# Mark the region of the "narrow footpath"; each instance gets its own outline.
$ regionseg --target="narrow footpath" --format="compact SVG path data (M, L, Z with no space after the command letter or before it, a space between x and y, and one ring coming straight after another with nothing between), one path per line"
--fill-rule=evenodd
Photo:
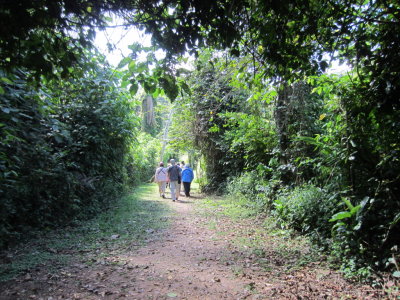
M169 215L164 217L171 224L164 230L155 230L149 229L145 244L138 247L126 245L117 251L109 251L105 248L96 250L96 256L92 253L85 253L73 263L60 269L56 272L49 272L44 268L39 268L8 282L0 284L0 299L43 299L47 300L64 299L385 299L391 297L368 286L352 284L344 280L338 273L327 268L324 263L306 258L311 255L300 242L287 240L283 246L278 244L276 238L267 236L255 221L233 220L221 215L206 213L201 196L195 192L190 200L182 196L180 203L158 197L155 185L150 194L146 195L146 201L161 202L169 206ZM291 252L290 245L297 248ZM218 203L219 199L210 200Z

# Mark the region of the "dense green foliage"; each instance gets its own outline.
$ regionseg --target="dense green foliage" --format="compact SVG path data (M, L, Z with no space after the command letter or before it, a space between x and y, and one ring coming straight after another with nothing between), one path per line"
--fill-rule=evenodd
M108 207L117 195L120 195L127 183L134 184L150 178L159 148L159 143L151 137L147 137L143 134L135 141L134 139L140 129L140 119L135 113L136 102L131 100L129 95L118 87L117 73L101 66L102 62L93 56L92 63L80 71L82 76L63 81L44 81L39 89L33 86L27 80L30 75L23 71L4 74L2 85L0 120L1 130L0 152L1 156L1 179L0 183L1 203L1 213L0 238L4 247L15 235L33 228L54 226L60 224L69 223L77 218L87 217ZM147 143L147 149L139 145Z
M240 80L253 65L248 58L229 60L220 57L221 53L212 54L206 51L196 62L197 69L189 79L193 94L178 101L182 110L188 110L186 122L191 120L194 133L191 137L193 145L203 154L207 172L206 190L219 191L227 185L227 191L238 199L247 199L246 205L260 212L270 212L280 226L292 228L309 235L323 248L329 251L343 263L343 270L363 276L369 274L363 266L373 263L380 269L394 269L392 253L398 244L399 220L398 166L397 152L398 138L394 134L398 119L397 112L381 114L378 109L371 110L360 100L362 87L358 74L310 77L305 81L277 86L254 76L250 85Z
M30 75L38 79L42 76L51 77L67 77L72 71L70 67L81 60L85 48L93 47L92 42L96 27L104 27L109 19L105 16L105 12L125 8L130 8L128 2L124 3L120 1L107 1L47 0L31 1L27 0L15 1L0 1L0 18L1 22L0 31L0 68L11 71L18 67L30 70Z
M0 16L5 25L0 28L1 87L1 168L2 218L5 222L0 229L2 236L11 237L17 226L45 226L102 205L126 180L126 169L132 183L152 175L145 167L154 164L162 129L159 121L141 122L131 114L133 108L125 93L117 88L114 76L134 96L141 88L154 98L165 95L172 100L176 99L170 142L170 151L186 150L200 155L200 165L205 166L206 176L201 182L204 190L221 192L225 188L260 211L272 213L283 226L290 226L309 235L344 263L344 269L352 271L368 264L380 269L394 270L400 241L399 89L400 7L398 1L253 1L144 0L138 1L3 1L0 7ZM100 61L90 61L84 48L90 48L95 26L106 26L104 14L108 9L118 13L128 24L134 24L152 34L154 48L131 44L132 54L121 61L120 68L127 68L121 75L93 66ZM348 62L353 70L345 75L323 75L330 58ZM195 71L191 73L176 66L177 56L187 51L196 53ZM165 59L157 60L152 52L161 47L167 51ZM137 53L148 51L147 62L137 61ZM210 46L226 52L213 51L197 52L203 46ZM137 133L140 126L153 136ZM56 217L62 209L65 217Z

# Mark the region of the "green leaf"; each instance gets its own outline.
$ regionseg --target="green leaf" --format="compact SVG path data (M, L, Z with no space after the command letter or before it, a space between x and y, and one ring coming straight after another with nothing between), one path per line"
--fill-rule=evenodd
M121 82L121 88L125 89L130 83L129 81L125 80Z
M141 73L146 70L148 69L147 64L143 62L141 64L140 62L137 66L136 71L137 73Z
M12 84L13 82L9 79L5 77L1 77L1 81L2 81L8 84Z
M193 94L191 92L191 91L190 87L185 83L187 82L181 82L181 88L189 95Z
M156 88L156 90L152 93L152 97L155 99L159 97L160 93L160 89Z
M130 72L134 72L136 67L136 62L133 60L129 63L128 68Z
M127 57L123 58L120 62L119 61L118 68L122 68L132 61L133 60L129 57Z
M354 207L350 210L351 215L353 215L357 213L361 207L362 206L358 205Z
M143 83L144 91L145 89L146 93L150 93L150 94L154 93L156 89L156 85L150 80L148 80Z
M353 215L349 212L340 212L332 216L332 218L328 221L330 222L334 222L338 220L347 219L345 218L349 218Z
M137 93L138 89L138 85L135 81L133 84L132 82L129 90L132 96L133 96Z
M395 271L392 275L393 277L400 278L400 271Z
M167 74L163 76L165 77L159 78L159 82L164 91L167 96L171 101L175 100L178 95L179 90L174 77L170 75Z
M5 90L0 86L0 94L5 94Z
M345 202L345 203L350 210L351 210L355 207L351 204L350 200L346 199L348 198L342 197L342 201Z

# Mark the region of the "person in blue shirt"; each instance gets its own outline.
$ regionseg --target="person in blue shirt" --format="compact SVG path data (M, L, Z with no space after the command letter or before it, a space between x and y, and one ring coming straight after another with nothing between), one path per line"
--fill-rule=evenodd
M190 197L190 185L194 178L194 174L192 169L191 169L189 164L186 164L185 167L182 172L182 180L184 188L185 195L186 197Z

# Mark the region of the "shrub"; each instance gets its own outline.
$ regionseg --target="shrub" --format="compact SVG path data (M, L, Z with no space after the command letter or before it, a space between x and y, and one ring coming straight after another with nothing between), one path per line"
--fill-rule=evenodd
M329 196L328 192L311 184L304 184L304 185L291 189L282 189L278 197L274 202L274 214L283 226L287 226L304 233L308 233L315 232L319 236L329 237L330 235L332 224L328 221L338 208L338 201L335 196Z
M241 199L246 199L246 205L256 210L256 211L263 212L269 209L271 205L271 200L275 191L277 182L276 180L267 181L260 175L256 172L248 172L236 177L232 177L228 180L227 187L227 192L232 196Z
M22 232L28 232L34 228L51 227L68 223L77 218L87 218L108 207L117 195L123 191L126 178L125 164L127 151L136 133L132 104L110 81L110 74L103 70L96 70L91 76L77 80L70 80L44 83L40 89L31 86L26 79L26 73L20 72L16 74L4 84L3 91L0 95L0 212L0 247L4 247L19 236Z

